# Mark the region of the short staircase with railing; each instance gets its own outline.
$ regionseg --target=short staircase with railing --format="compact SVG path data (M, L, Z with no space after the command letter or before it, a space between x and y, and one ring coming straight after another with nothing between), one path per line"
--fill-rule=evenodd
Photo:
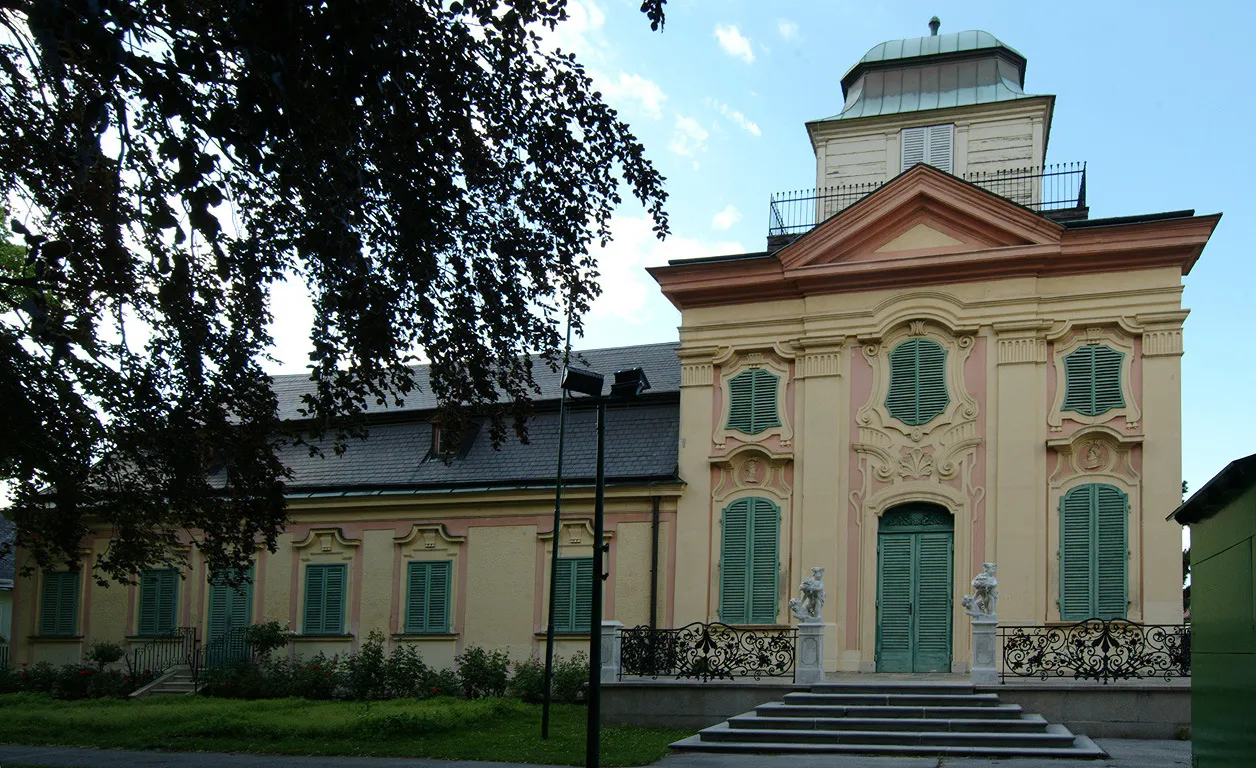
M184 694L193 692L192 673L193 661L199 650L198 633L195 627L178 627L166 634L154 637L146 643L131 650L124 659L131 679L149 681L131 694L131 698L145 698L149 696L163 694Z

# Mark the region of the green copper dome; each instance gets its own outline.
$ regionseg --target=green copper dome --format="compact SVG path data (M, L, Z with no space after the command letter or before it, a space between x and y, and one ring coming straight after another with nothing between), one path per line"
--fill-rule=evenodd
M983 30L970 30L962 32L886 41L878 44L869 50L860 60L859 64L912 58L922 56L973 51L995 48L1003 48L1024 59L1017 51L1001 41L993 35Z

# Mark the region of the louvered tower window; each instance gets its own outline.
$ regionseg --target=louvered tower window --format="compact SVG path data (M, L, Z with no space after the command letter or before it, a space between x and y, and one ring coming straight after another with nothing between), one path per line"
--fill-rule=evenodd
M341 564L312 564L306 566L306 576L303 633L309 635L327 634L338 635L343 633L344 621L345 593L347 565Z
M729 415L726 428L740 431L747 434L758 434L772 427L780 426L777 403L777 393L779 377L763 369L753 369L742 372L729 381L730 402Z
M408 567L405 633L449 633L450 594L452 563L448 561L410 562Z
M1073 411L1088 416L1097 416L1114 409L1123 408L1125 404L1121 384L1121 371L1124 353L1103 345L1085 345L1064 356L1065 376L1065 394L1062 411Z
M938 342L923 338L912 338L901 343L889 354L890 368L890 383L885 405L891 416L911 426L923 425L942 413L950 403L946 382L946 351Z
M1127 575L1128 555L1127 532L1128 497L1116 487L1108 484L1086 484L1070 490L1060 501L1061 528L1059 605L1061 620L1080 621L1095 617L1104 619L1125 618L1127 609Z
M926 163L949 173L953 173L953 124L904 128L901 133L901 171L905 171L919 163Z
M720 621L731 624L770 624L776 622L779 561L779 537L780 515L779 508L766 498L753 497L736 500L723 510L720 574Z
M44 572L40 606L39 634L47 636L73 636L77 628L80 574L75 572Z
M555 576L555 632L564 633L588 633L591 628L592 604L592 586L593 562L592 558L560 558Z
M151 569L142 572L139 579L139 617L137 631L139 635L162 635L172 632L176 625L178 574L174 569Z

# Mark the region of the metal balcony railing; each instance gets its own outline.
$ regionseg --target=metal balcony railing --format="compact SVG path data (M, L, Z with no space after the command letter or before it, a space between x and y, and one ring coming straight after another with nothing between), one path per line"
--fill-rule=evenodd
M1086 206L1086 166L1084 162L963 174L963 179L1011 201L1045 215L1060 218L1084 218ZM880 188L883 181L860 184L791 191L773 194L770 199L769 238L797 236L804 233Z

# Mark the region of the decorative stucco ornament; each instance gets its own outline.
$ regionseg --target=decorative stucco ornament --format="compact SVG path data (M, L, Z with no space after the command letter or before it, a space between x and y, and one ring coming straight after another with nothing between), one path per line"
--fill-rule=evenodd
M962 604L969 615L976 617L994 617L998 596L996 572L997 563L983 563L983 571L975 576L971 583L975 593L971 595L965 595L962 599Z
M804 579L800 586L802 597L790 599L790 607L793 617L803 623L822 623L820 611L826 599L823 581L824 567L813 567L809 578Z

